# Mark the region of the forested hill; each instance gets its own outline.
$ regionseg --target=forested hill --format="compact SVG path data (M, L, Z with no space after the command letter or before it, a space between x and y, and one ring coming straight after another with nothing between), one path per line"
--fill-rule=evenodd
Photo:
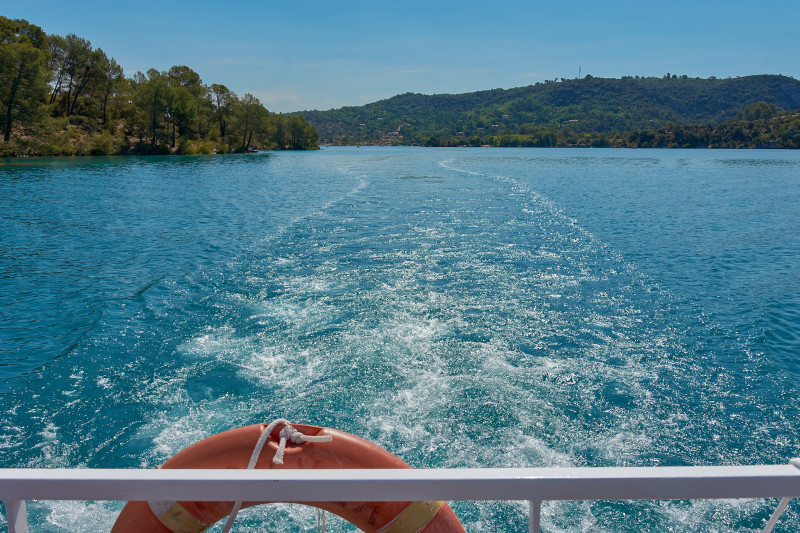
M45 155L180 154L245 152L255 149L318 149L318 132L302 117L271 114L253 94L247 93L240 97L222 84L205 85L197 72L184 65L177 65L165 71L153 69L126 77L121 66L101 49L77 35L49 35L41 28L23 19L0 18L0 157Z
M762 102L779 113L800 108L800 80L780 75L759 75L724 79L710 78L693 78L668 74L662 77L584 78L555 80L507 90L499 89L452 95L428 95L408 93L363 106L323 111L306 111L301 113L319 130L323 144L409 144L452 145L501 144L500 138L510 135L529 135L546 127L561 136L599 133L606 137L612 132L627 132L644 129L657 130L670 124L709 126L736 118L750 105Z

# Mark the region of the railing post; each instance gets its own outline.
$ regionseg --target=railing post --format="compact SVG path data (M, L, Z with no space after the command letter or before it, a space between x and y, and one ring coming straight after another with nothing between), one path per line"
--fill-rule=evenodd
M529 533L539 533L540 531L541 500L529 500Z
M29 533L29 529L26 510L25 501L23 500L6 500L4 502L6 509L6 513L9 533Z
M773 513L770 519L762 531L762 533L771 533L776 525L778 520L781 516L790 502L791 498L783 498L776 509Z

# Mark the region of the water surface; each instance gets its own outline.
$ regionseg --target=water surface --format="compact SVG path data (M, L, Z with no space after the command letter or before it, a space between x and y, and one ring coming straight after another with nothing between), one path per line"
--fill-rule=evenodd
M0 395L4 416L0 432L3 467L153 467L191 443L227 428L282 418L343 429L379 443L415 467L630 466L784 463L798 454L798 405L800 329L800 153L779 151L340 148L311 153L283 153L230 157L55 159L0 166ZM758 531L777 502L770 501L698 502L554 502L543 505L544 531ZM35 531L97 531L111 527L120 502L41 502L28 505ZM518 501L453 504L468 531L526 531L526 506ZM257 507L240 514L241 531L315 529L315 513L302 506ZM792 505L780 524L784 532L800 528L797 509ZM348 524L328 521L329 531L350 531Z

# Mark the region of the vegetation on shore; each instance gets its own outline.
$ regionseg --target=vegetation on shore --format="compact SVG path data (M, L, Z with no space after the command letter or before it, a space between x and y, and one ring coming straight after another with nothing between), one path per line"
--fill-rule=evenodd
M303 116L270 114L257 98L249 93L240 97L221 84L204 85L198 74L187 66L175 66L166 71L150 70L125 77L121 66L88 41L72 34L66 36L48 35L39 27L25 20L0 17L0 156L152 154L199 154L245 152L254 149L318 149L319 133Z
M585 146L646 147L799 147L800 82L788 76L762 75L727 79L697 78L668 74L662 77L625 77L621 79L585 78L546 82L508 90L499 89L454 95L425 95L408 93L367 105L324 111L307 111L302 114L319 130L323 144L350 144L454 146Z
M658 129L638 129L627 132L590 132L578 133L568 126L560 128L528 126L520 127L516 133L507 132L486 139L442 138L431 137L426 140L426 146L487 146L510 147L598 147L633 148L800 148L800 110L784 114L778 114L773 105L762 102L750 105L734 119L714 125L685 125L670 123Z

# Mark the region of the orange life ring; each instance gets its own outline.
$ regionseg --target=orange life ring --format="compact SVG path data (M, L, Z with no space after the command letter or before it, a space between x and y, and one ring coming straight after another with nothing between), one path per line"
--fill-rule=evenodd
M259 469L283 468L288 469L329 469L392 468L406 469L411 467L381 447L348 433L329 428L292 424L295 429L306 435L332 437L331 443L286 443L282 465L274 464L272 459L279 447L281 424L272 429L255 467ZM367 533L423 532L430 533L463 533L464 529L451 509L445 502L301 502L338 515ZM112 529L112 533L199 533L230 514L233 508L233 502L141 502L131 501L125 505ZM181 468L246 469L253 450L267 424L255 424L226 431L198 442L173 456L160 468ZM268 502L244 502L243 508Z

